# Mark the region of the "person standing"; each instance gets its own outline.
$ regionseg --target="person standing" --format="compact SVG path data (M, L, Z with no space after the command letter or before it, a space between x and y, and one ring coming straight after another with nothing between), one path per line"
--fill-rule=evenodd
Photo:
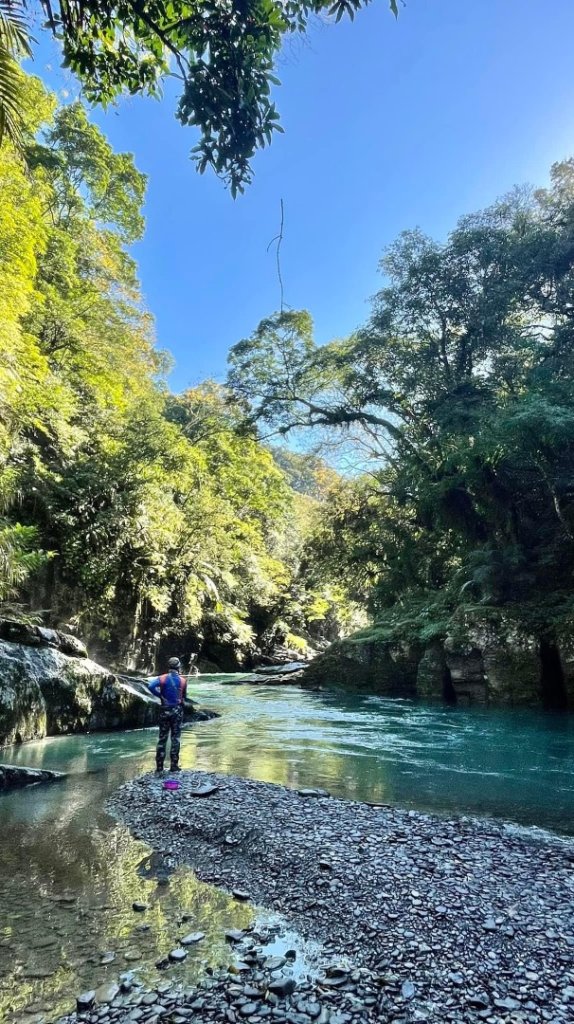
M168 660L168 673L152 679L148 685L150 691L154 696L158 696L161 702L159 722L159 735L156 751L156 772L163 772L166 753L167 742L171 733L170 752L170 771L175 772L180 771L179 758L184 705L187 693L187 681L180 673L181 664L179 658L173 657Z

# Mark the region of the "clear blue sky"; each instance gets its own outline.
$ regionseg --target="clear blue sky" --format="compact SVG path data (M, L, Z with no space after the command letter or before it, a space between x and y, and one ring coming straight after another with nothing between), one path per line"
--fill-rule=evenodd
M135 247L146 302L156 319L158 345L171 351L176 362L170 384L178 390L210 376L224 378L227 349L280 304L273 254L265 249L278 228L280 197L285 203L285 238L281 257L287 303L312 311L319 343L352 332L368 315L368 298L381 286L377 266L382 250L403 228L416 226L441 239L460 215L484 206L515 183L544 183L551 162L574 153L574 0L409 0L397 23L388 12L387 0L377 0L351 23L315 26L304 42L290 42L280 62L277 98L285 133L255 159L255 184L235 202L214 175L197 176L188 156L196 138L174 119L174 90L169 86L164 101L126 100L116 112L94 114L116 148L134 152L138 167L149 176L146 239ZM47 66L48 48L43 44L35 70L59 89L72 88L66 73Z

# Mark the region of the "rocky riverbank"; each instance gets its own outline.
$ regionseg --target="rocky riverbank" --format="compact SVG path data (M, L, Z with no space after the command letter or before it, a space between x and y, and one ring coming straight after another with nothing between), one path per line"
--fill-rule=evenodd
M117 983L78 996L76 1013L61 1019L59 1024L74 1024L75 1020L98 1023L121 1022L128 1024L184 1024L225 1021L229 1024L256 1024L266 1021L272 1024L370 1024L380 1018L381 988L375 973L366 969L350 970L339 965L332 965L316 977L296 973L296 950L287 950L286 956L269 956L262 947L260 933L254 929L243 932L229 932L228 936L237 953L237 961L226 968L207 969L205 978L194 987L186 989L174 980L167 980L154 988L146 989L134 983L133 975L128 973ZM172 950L167 966L174 968L186 954L185 948ZM413 993L405 988L401 998L406 1008Z
M256 1023L266 1018L300 1024L320 1019L323 1024L362 1024L374 1018L397 1021L470 1021L567 1024L574 1012L574 841L522 832L492 821L440 818L415 812L336 800L314 790L297 791L232 777L185 772L178 792L165 792L161 780L148 774L122 787L110 808L171 865L190 863L201 878L284 915L300 933L321 943L321 960L316 978L293 985L280 966L268 977L256 951L248 949L235 970L208 977L205 992L137 993L133 1005L118 1000L83 1015L83 1020L150 1023L170 1020L182 1024L190 1019ZM206 784L215 788L211 795L198 800L193 791ZM286 982L282 995L270 986L270 980Z

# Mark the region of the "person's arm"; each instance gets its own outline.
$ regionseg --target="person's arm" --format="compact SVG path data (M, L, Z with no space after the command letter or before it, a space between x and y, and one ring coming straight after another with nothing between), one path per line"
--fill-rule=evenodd
M148 688L153 695L159 697L161 700L161 689L159 677L157 677L150 680L148 684Z

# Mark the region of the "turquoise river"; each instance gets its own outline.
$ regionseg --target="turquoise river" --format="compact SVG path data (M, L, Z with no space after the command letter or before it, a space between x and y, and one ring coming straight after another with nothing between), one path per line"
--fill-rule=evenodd
M104 812L105 800L122 782L153 767L154 730L55 738L0 751L1 761L66 771L63 782L0 796L0 1020L40 1024L73 1007L75 993L116 979L129 969L144 981L157 978L156 961L177 942L183 910L186 930L205 932L205 940L194 947L178 977L192 981L206 963L224 963L232 956L223 936L224 928L247 925L265 913L237 903L221 890L199 883L191 871L172 872ZM232 773L293 787L319 786L348 799L394 804L444 814L499 817L516 826L574 834L574 717L533 712L452 708L374 697L305 692L295 687L256 687L240 685L234 677L202 677L193 689L202 706L219 711L222 717L184 729L181 762L187 768ZM150 904L144 921L131 908L136 899Z

